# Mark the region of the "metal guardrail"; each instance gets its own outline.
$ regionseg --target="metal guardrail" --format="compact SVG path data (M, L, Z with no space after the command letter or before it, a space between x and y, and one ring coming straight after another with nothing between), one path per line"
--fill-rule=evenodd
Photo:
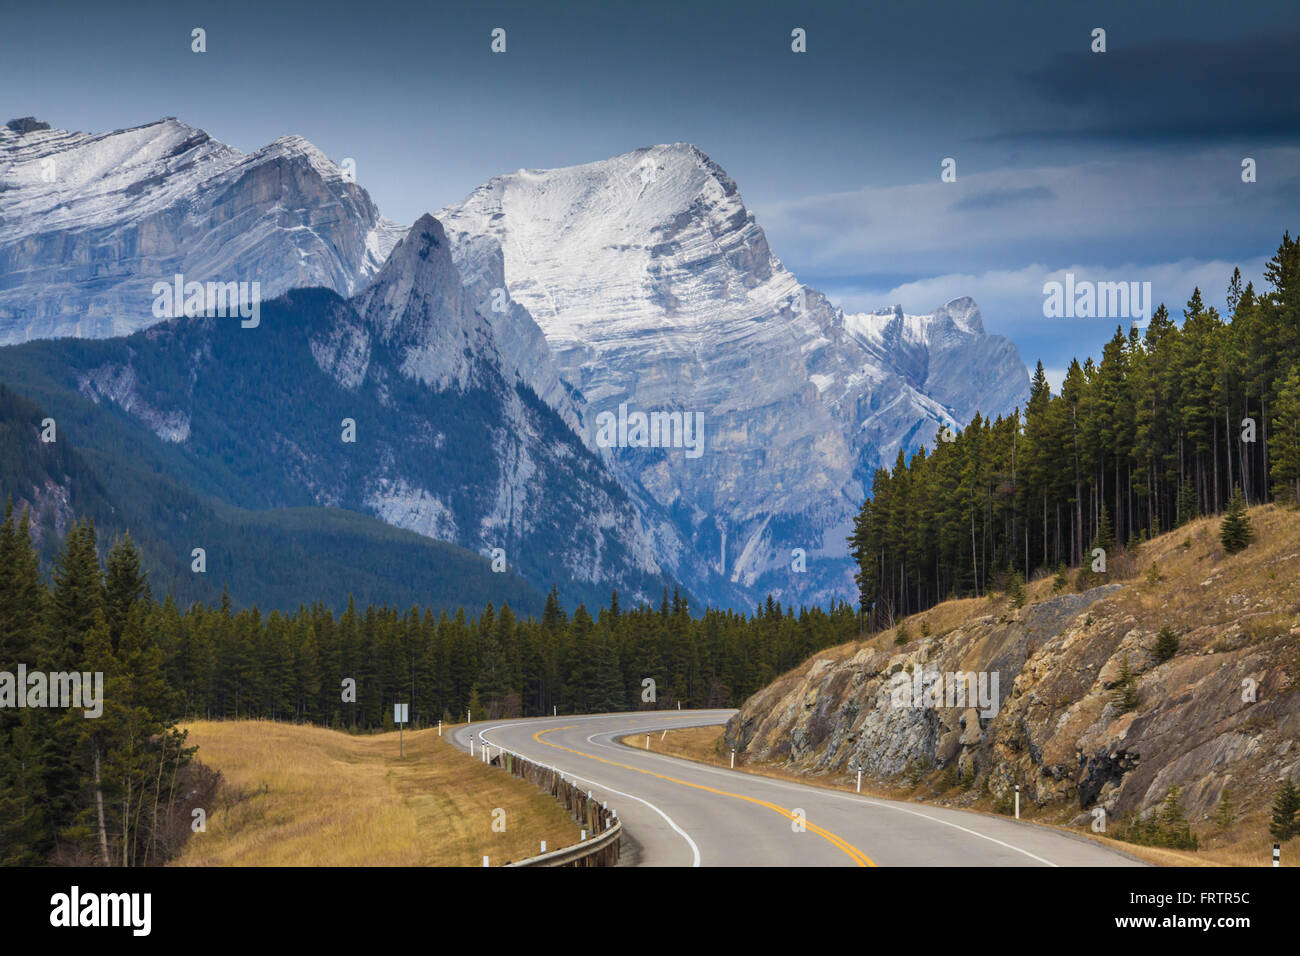
M499 752L488 761L515 776L532 782L542 790L548 792L579 821L590 836L576 844L505 865L517 867L530 866L553 867L567 866L582 867L613 866L617 864L620 853L622 826L616 814L571 782L556 768L536 763L494 744L486 744Z
M507 867L560 867L569 866L580 867L611 866L617 864L620 847L622 828L621 821L615 820L613 826L601 835L559 850L552 851L520 861L506 864Z

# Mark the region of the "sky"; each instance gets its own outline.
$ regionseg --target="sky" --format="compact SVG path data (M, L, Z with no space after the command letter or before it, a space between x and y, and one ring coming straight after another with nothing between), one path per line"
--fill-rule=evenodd
M291 132L304 136L335 160L354 159L357 177L385 215L404 224L461 198L497 173L595 161L655 143L693 142L730 173L779 258L803 281L853 312L900 304L910 313L926 313L960 294L974 297L987 331L1010 337L1031 369L1040 358L1057 384L1071 358L1093 355L1128 317L1045 317L1043 284L1071 272L1079 282L1146 282L1177 318L1195 286L1220 310L1234 266L1261 287L1263 268L1285 231L1300 227L1300 2L1023 2L658 2L398 3L386 2L61 3L53 0L6 9L0 54L0 121L31 114L62 129L105 131L175 116L246 152ZM206 53L191 52L191 30L206 31ZM806 53L790 49L795 28L806 31ZM505 29L505 53L490 50L495 28ZM1246 158L1254 160L1255 182L1241 181ZM1105 52L1093 52L1097 28L1105 30ZM956 178L940 177L949 158Z

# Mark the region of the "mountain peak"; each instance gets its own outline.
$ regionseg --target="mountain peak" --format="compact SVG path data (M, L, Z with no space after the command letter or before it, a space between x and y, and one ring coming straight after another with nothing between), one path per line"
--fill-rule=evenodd
M29 116L10 120L5 126L20 135L35 131L48 130L52 128L50 124L36 119L35 117Z
M440 236L445 240L445 231L440 221L431 213L425 211L415 222L412 226L410 232L414 232L418 228L422 234L431 234Z
M401 369L405 374L439 390L453 386L463 389L479 376L481 363L500 365L500 359L489 325L473 307L453 258L444 227L435 217L426 213L401 238L370 285L353 300L358 311L384 344L402 351Z
M417 219L395 246L375 280L376 286L394 274L410 270L417 260L426 261L434 258L439 266L449 266L454 271L446 233L442 223L431 214L426 212Z
M380 217L369 196L320 151L300 136L283 137L249 155L170 115L135 127L104 132L68 132L27 116L0 127L0 166L5 166L4 215L0 220L0 343L43 337L120 335L155 323L150 290L154 282L182 272L206 279L258 279L264 299L293 287L326 286L346 297L374 274L394 241L392 225ZM118 256L110 266L86 268L110 253Z
M985 334L980 311L974 299L969 296L960 296L949 301L935 312L934 319L939 320L948 319L960 330L981 335Z

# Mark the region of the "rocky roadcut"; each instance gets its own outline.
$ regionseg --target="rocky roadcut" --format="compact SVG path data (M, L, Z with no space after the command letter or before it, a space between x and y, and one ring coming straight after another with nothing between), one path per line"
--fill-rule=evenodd
M1300 521L1293 511L1270 507L1256 523L1266 529L1263 539L1241 554L1227 558L1216 547L1217 521L1202 521L1141 546L1139 564L1157 562L1164 580L1153 585L1141 577L1077 593L1051 594L1046 579L1034 583L1040 599L1017 611L1000 600L971 599L940 606L905 622L912 635L932 616L936 632L895 646L893 630L873 641L818 654L747 701L727 727L726 741L747 757L818 773L847 774L858 769L886 784L951 766L970 786L954 800L968 805L984 792L1002 798L1021 783L1022 798L1079 827L1091 824L1091 808L1102 807L1112 821L1153 809L1177 785L1190 821L1208 821L1228 789L1241 811L1266 809L1279 779L1293 773L1300 756L1300 661L1291 647L1300 629L1294 610L1300 600L1300 554L1294 545ZM997 672L1003 693L996 716L984 716L973 706L898 707L890 698L897 676L924 670ZM1168 660L1156 651L1159 632L1166 622L1180 632L1179 651ZM1135 682L1138 706L1127 710L1116 700L1126 661Z

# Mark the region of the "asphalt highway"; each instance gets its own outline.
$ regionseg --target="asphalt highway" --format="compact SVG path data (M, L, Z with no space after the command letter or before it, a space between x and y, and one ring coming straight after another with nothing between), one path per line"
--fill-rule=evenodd
M729 710L698 710L484 721L455 729L452 742L467 750L472 735L476 754L486 742L494 755L502 747L533 761L553 767L616 810L625 830L622 864L650 866L1142 866L1138 860L1067 832L991 815L857 795L705 765L655 752L655 745L664 729L722 724L736 712ZM616 739L634 733L651 734L650 751L622 746Z

